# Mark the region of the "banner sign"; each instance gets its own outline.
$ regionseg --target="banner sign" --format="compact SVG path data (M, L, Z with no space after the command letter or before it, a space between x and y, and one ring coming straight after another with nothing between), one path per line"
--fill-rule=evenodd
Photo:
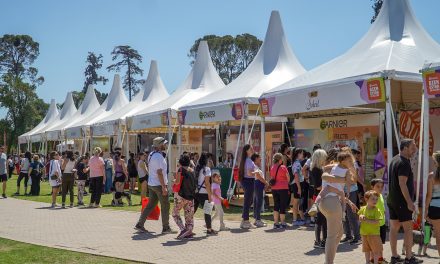
M104 124L93 126L91 128L91 135L94 136L106 136L117 135L118 126L116 122L116 124L110 123L106 123L108 124Z
M59 141L61 139L60 135L60 131L58 130L56 131L50 131L46 132L46 140L53 141Z
M128 127L129 125L130 130L140 130L150 128L154 128L161 127L168 124L169 120L168 119L168 112L164 112L160 113L155 113L153 114L151 113L143 115L134 116L129 118Z
M428 98L433 98L440 97L440 68L437 68L437 69L425 71L423 73L423 79L425 95Z
M72 127L74 128L69 128L65 130L65 132L66 138L71 139L83 138L82 130L81 127Z
M178 116L179 123L182 125L187 125L199 123L205 123L226 121L235 120L239 120L243 117L244 113L244 107L243 103L239 102L240 103L231 103L222 105L212 106L204 108L200 108L190 109L179 111Z
M383 77L376 77L354 81L350 81L332 84L321 84L312 89L309 87L293 89L289 92L283 93L269 97L259 99L263 116L276 116L288 114L312 112L317 111L333 109L338 109L344 107L357 106L381 102L385 101L385 83Z

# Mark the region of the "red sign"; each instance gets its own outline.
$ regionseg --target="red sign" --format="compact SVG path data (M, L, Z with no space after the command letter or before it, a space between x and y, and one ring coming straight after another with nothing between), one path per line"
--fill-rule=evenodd
M433 96L440 95L440 73L438 72L433 72L425 75L426 89L428 96Z
M267 99L262 99L261 101L260 99L260 104L262 111L262 115L265 116L270 114L269 111L269 104Z
M367 81L367 84L368 98L370 101L374 101L379 100L382 98L382 94L381 81L377 79L375 79Z
M185 121L184 118L184 113L181 111L179 111L178 114L178 121L180 125L183 125Z
M243 116L243 108L241 103L237 103L234 105L236 117L234 118L238 119L241 119Z

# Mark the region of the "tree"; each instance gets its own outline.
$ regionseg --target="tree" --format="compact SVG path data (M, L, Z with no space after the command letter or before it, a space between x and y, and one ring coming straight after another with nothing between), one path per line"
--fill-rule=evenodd
M372 6L373 10L374 10L374 14L371 20L371 23L375 23L374 22L377 18L378 14L379 15L381 8L383 4L383 0L370 0L374 2Z
M126 72L123 83L123 88L128 91L129 95L129 99L131 102L132 96L136 95L139 91L138 86L142 84L144 80L137 80L135 77L138 75L143 75L143 70L139 66L140 63L142 63L142 56L134 49L127 45L123 46L116 46L112 52L112 61L117 61L117 62L107 67L107 70L110 71L116 70L118 73L122 68L126 67ZM119 62L117 60L120 58Z
M23 133L31 129L40 122L48 108L48 105L43 100L39 99L36 93L36 87L44 82L44 78L38 75L38 70L32 65L39 55L39 44L27 35L3 35L0 39L0 106L7 109L7 113L3 123L8 123L8 146L15 146L16 138Z
M209 49L214 66L222 80L227 84L229 83L241 74L245 70L255 57L262 43L258 38L250 34L245 33L234 37L230 35L221 36L213 35L206 35L201 38L197 39L191 48L188 57L192 58L191 63L192 66L197 55L197 51L200 41L204 40L208 42Z

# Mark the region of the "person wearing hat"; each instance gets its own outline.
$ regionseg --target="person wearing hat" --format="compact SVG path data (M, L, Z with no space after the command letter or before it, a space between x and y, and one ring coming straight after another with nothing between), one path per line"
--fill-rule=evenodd
M144 226L147 217L153 210L159 202L161 206L162 224L163 228L162 233L165 234L174 233L171 229L169 223L169 219L170 205L168 197L168 179L167 162L162 153L166 148L168 141L161 137L157 137L153 139L153 145L154 151L151 152L148 158L149 174L148 180L149 200L145 209L143 210L137 223L135 229L142 232L148 232Z

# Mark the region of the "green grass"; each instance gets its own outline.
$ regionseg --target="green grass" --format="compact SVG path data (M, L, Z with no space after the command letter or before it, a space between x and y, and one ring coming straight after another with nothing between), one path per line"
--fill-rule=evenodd
M39 264L65 264L63 263L72 264L91 264L93 263L119 264L138 263L136 262L128 261L106 257L92 255L90 254L75 252L71 251L40 246L19 242L2 238L0 238L0 263L5 264L14 263L28 264L26 263Z

